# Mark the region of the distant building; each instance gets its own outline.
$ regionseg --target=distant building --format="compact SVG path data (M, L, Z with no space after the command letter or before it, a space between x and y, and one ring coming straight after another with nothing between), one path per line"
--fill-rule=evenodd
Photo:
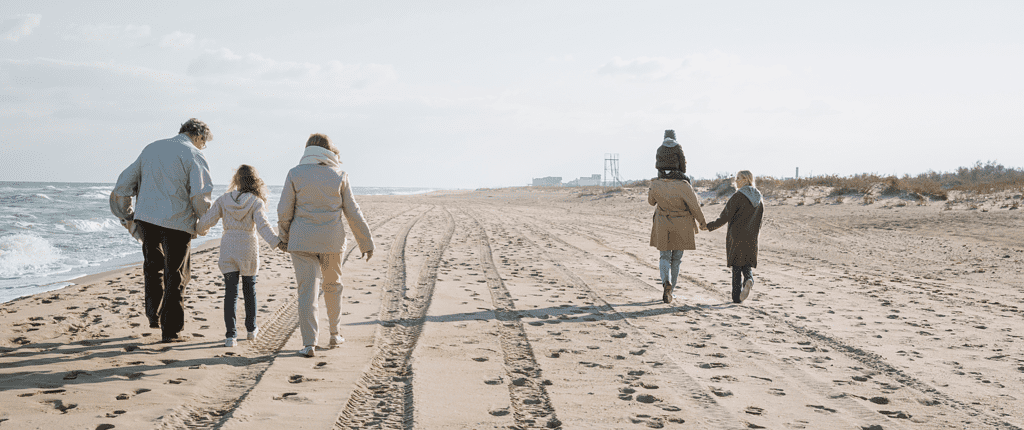
M555 187L563 185L561 183L562 177L545 177L543 178L534 178L532 184L534 186L551 186Z
M588 177L581 177L577 179L567 182L565 186L573 187L582 186L601 186L601 174L595 174Z

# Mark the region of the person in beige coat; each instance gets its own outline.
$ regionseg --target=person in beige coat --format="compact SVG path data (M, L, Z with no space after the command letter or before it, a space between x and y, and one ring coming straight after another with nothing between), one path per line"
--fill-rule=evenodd
M363 256L369 261L373 254L374 246L370 230L354 197L346 173L340 169L339 152L324 134L312 134L308 140L300 164L289 171L282 192L278 207L280 248L291 253L298 289L299 323L304 346L299 355L314 357L319 333L318 291L322 289L328 313L330 337L329 346L333 348L345 342L339 331L343 285L341 281L342 258L345 248L345 229L342 217L348 222Z
M697 197L690 183L680 171L669 171L663 174L659 171L659 178L652 179L648 199L649 204L656 206L651 233L650 245L656 247L660 252L659 268L663 289L663 302L671 303L673 290L677 285L679 266L684 250L695 250L695 234L706 227L706 222Z

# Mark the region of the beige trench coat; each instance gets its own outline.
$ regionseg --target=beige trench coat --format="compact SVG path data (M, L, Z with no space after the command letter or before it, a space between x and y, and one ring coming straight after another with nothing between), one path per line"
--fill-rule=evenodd
M662 179L653 179L649 191L648 203L656 206L651 234L650 245L656 247L659 251L678 250L695 250L695 236L699 231L699 227L706 224L698 199L690 183L684 180Z
M336 253L343 253L345 249L345 219L352 230L361 252L374 251L374 245L369 228L360 209L353 196L346 173L335 170L328 166L316 164L301 164L289 170L278 206L279 234L281 241L287 242L287 252Z

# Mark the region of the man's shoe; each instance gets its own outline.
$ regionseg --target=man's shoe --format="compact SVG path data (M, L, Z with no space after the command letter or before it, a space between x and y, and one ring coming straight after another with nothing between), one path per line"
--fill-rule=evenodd
M247 340L251 341L255 340L258 335L259 331L258 327L252 331L247 333Z
M298 354L307 357L314 357L315 355L315 346L307 346L300 350Z
M753 285L753 279L747 279L743 284L742 288L739 295L740 301L744 301L749 295L752 289Z
M233 347L237 346L237 342L236 338L231 337L233 338L226 338L225 342L225 346L228 347Z
M673 298L672 293L673 288L671 284L666 281L663 285L663 302L667 304L671 303Z
M345 340L343 336L339 335L332 335L330 336L329 347L331 348L335 348L339 346L345 342Z
M150 320L149 323L149 327L152 328L160 328L158 320Z

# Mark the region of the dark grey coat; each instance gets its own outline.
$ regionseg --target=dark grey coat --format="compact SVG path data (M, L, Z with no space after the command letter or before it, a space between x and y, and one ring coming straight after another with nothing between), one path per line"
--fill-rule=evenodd
M718 219L707 224L709 230L713 231L728 223L726 242L727 266L746 266L757 267L758 241L759 232L762 222L764 206L762 201L755 208L750 199L741 193L737 191L729 200Z

